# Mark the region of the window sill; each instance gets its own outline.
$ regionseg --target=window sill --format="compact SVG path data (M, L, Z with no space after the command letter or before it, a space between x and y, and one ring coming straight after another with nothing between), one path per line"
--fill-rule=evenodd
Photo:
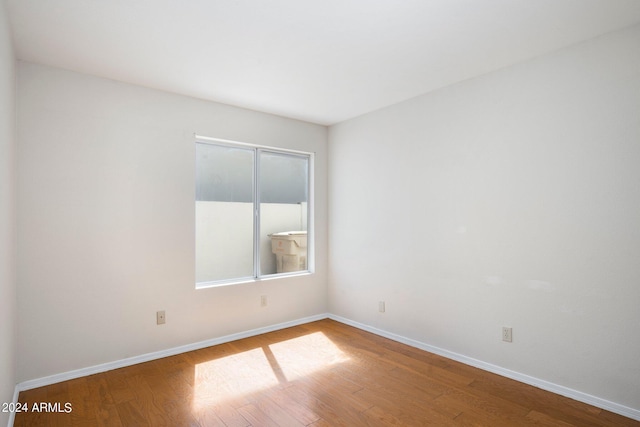
M309 271L301 271L297 272L274 274L257 278L249 278L233 279L221 281L205 282L200 282L195 284L195 288L196 290L220 287L251 283L256 283L292 277L310 276L315 273Z

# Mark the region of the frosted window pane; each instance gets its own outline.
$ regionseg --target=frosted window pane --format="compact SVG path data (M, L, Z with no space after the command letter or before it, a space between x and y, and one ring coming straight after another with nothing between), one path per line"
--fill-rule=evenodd
M254 276L253 264L253 181L254 151L249 150L197 143L196 151L196 282L199 283Z

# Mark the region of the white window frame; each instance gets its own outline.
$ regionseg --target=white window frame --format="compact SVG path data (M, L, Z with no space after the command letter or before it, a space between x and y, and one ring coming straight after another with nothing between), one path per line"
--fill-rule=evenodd
M195 135L195 144L207 144L254 150L254 161L253 172L254 176L253 195L254 212L253 221L253 277L243 277L195 283L196 289L200 289L246 283L257 282L287 277L315 274L314 199L314 161L315 153L297 150L286 149L217 138ZM307 183L308 187L307 216L307 269L294 272L282 273L260 274L260 211L259 188L259 162L258 157L261 152L291 155L308 158L308 174ZM196 198L194 193L194 203ZM194 269L196 268L194 261Z

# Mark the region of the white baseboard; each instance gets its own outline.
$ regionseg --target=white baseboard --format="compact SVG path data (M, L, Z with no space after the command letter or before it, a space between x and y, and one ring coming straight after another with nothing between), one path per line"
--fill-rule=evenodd
M594 396L553 383L495 365L418 341L364 324L339 316L330 313L328 317L334 320L401 343L463 363L490 372L545 390L594 406L619 414L632 419L640 421L640 410L632 408Z
M556 384L520 373L495 365L418 341L329 313L325 313L234 334L137 356L41 378L22 382L16 385L13 400L15 404L18 400L19 392L56 383L149 361L228 342L328 318L416 348L423 350L527 384L585 403L640 421L640 410L632 408ZM13 426L14 414L10 414L8 426Z
M16 384L16 392L28 390L98 373L120 368L200 349L258 335L327 318L328 314L325 313L268 326L207 340L141 355L93 366L88 367L40 378L26 381ZM17 400L17 392L15 397Z

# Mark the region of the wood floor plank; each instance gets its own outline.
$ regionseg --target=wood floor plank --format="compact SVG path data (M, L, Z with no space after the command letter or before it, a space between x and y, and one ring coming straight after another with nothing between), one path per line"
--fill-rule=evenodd
M323 419L320 419L307 426L309 427L331 427L335 425L330 424L330 423Z
M125 371L122 369L117 369L108 373L110 374L105 376L110 394L114 403L117 404L132 400L136 397L135 396L127 383L127 373L132 371Z
M598 415L598 419L602 421L604 425L608 426L627 427L633 427L639 425L637 421L631 419L615 413L610 412L602 409Z
M349 406L345 406L338 404L336 399L327 394L322 394L321 389L315 392L311 389L304 387L299 384L283 389L291 398L300 403L305 405L320 416L323 421L335 426L358 426L363 424L358 416L359 412Z
M399 398L395 394L386 392L382 389L376 389L366 388L355 393L374 406L376 406L398 419L405 425L424 425L451 426L455 425L453 417L459 414L457 411L453 414L448 411L440 411L432 406L429 401L423 401L417 402L409 399Z
M194 411L194 416L200 426L207 427L227 427L226 425L218 415L214 409L210 407L203 407L205 408L198 409Z
M87 385L87 399L93 405L97 405L101 404L106 405L113 405L115 402L111 394L111 390L107 382L105 374L95 374L86 377Z
M301 427L306 426L304 424L291 415L267 395L257 400L254 406L271 419L278 425L282 426Z
M416 389L425 394L434 398L450 390L455 385L447 382L444 382L440 379L431 377L427 374L412 372L402 368L396 368L388 372L388 380L389 384L394 385L400 388L405 389L407 385L413 386Z
M117 404L116 406L119 417L122 423L126 426L139 426L141 427L150 426L146 418L143 413L142 414L133 400L128 400Z
M385 411L377 406L373 406L363 413L364 417L371 420L370 424L378 426L400 426L404 424L403 422L391 414Z
M214 411L216 415L220 418L227 427L247 427L251 425L241 414L236 408L230 405L220 404L221 405L213 404L208 407Z
M278 427L278 424L267 415L258 408L252 404L248 404L238 409L241 415L253 426Z
M72 424L86 426L94 426L97 424L96 415L89 391L89 382L85 376L84 377L69 381L67 399L65 402L59 402L62 405L73 402L70 415Z
M186 426L190 427L311 426L379 426L394 425L417 426L521 426L538 425L560 427L618 426L640 427L640 422L478 369L327 319L261 335L22 392L19 397L19 402L43 403L54 410L69 401L74 408L70 414L53 411L20 413L15 416L15 426Z
M597 426L617 426L598 417L598 409L584 403L536 388L526 386L514 380L498 377L493 379L475 380L470 387L484 391L491 395L496 395L506 400L519 404L563 422L582 427ZM595 409L593 412L589 408ZM640 425L637 421L635 425Z
M268 396L294 418L303 425L309 425L319 420L320 416L314 412L308 407L299 403L290 397L282 390L275 390L268 393Z
M115 404L111 403L105 403L95 408L96 427L124 427L121 421Z
M167 425L171 424L165 412L163 411L162 404L155 399L155 391L150 388L146 381L146 377L143 375L133 375L126 379L136 398L130 401L131 406L135 407L139 413L143 416L147 423L152 426Z
M458 424L463 419L473 420L481 424L488 422L491 426L500 427L507 427L515 425L528 425L532 423L525 419L526 414L514 414L513 412L496 410L495 406L491 402L483 401L465 393L457 391L445 394L435 399L434 403L442 408L459 411L461 414L454 418Z
M539 412L534 410L532 410L527 414L526 418L532 420L536 422L536 424L541 424L546 426L559 427L568 427L573 426L573 424L567 423L556 419L548 415Z

